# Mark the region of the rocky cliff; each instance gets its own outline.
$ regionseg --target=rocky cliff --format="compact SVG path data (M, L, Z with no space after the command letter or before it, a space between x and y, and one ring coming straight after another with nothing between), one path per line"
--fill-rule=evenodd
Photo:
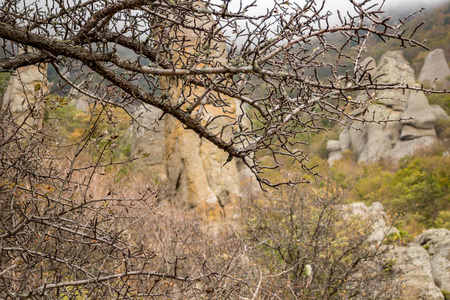
M358 162L375 162L382 158L389 158L395 160L413 153L420 148L432 145L437 141L436 132L434 128L437 117L442 118L438 109L431 107L424 93L415 91L389 90L391 91L361 92L356 99L363 102L377 100L367 109L357 109L350 113L355 117L363 118L373 122L355 122L342 130L338 140L328 140L327 149L329 156L328 160L331 164L334 160L342 158L343 151L351 150L355 153ZM366 60L374 66L373 75L379 83L393 84L398 82L412 86L417 85L414 75L414 72L409 63L405 60L401 51L392 51L384 54L376 67L373 59Z

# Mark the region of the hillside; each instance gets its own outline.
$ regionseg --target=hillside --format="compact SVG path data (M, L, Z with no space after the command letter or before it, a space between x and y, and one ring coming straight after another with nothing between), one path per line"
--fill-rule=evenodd
M431 49L441 48L444 50L446 58L450 58L450 32L448 29L450 26L450 2L429 11L425 10L424 12L414 16L406 23L407 30L406 34L412 33L415 27L423 23L423 24L417 31L415 34L416 39L420 41L425 41L425 45ZM427 54L427 51L418 47L408 48L403 49L405 58L411 63L415 71L419 72L422 65ZM399 45L391 42L385 43L379 39L378 39L368 44L368 55L372 56L378 60L384 52L397 49Z
M268 141L274 148L262 148L250 158L265 167L252 170L245 158L234 157L196 133L151 102L135 100L141 93L127 95L100 75L84 74L84 69L72 74L79 82L86 76L96 92L83 94L78 87L60 86L56 80L58 67L47 69L47 64L31 65L12 73L0 73L0 95L7 89L0 116L0 251L2 255L0 261L0 294L8 298L103 299L313 299L450 299L450 277L445 270L450 264L450 118L437 120L436 113L432 112L424 91L379 88L348 93L336 71L353 71L348 53L356 50L351 41L339 56L311 49L318 71L315 75L324 82L330 74L337 80L338 98L324 89L306 96L300 94L309 87L302 82L272 90L273 95L256 103L275 102L268 114L272 119L267 127L258 106L249 109L234 97L271 92L260 88L277 84L264 78L230 96L213 94L218 105L208 105L207 98L212 91L186 84L157 75L148 77L131 75L121 82L124 86L129 81L166 86L158 96L167 103L184 97L188 102L176 101L176 107L185 107L188 118L197 104L206 111L208 127L227 137L254 130L258 133L242 141L240 150L279 126L280 132ZM402 81L413 87L426 52L418 47L405 50L406 61L397 45L374 39L362 55L378 58L374 74L390 74L380 78L378 83L387 85ZM410 31L417 22L430 19L417 35L419 39L429 35L428 43L448 50L448 28L450 3L437 9L414 17L406 24ZM378 156L370 160L361 160L354 142L363 141L367 149L382 142L397 154L411 141L419 144L432 135L432 144L398 157ZM356 122L359 134L344 148L339 140L346 123L367 113L373 116L372 122ZM430 102L441 106L450 114L450 93L427 95ZM329 161L329 140L337 142L341 159ZM289 183L271 188L257 183L255 174L270 181ZM381 139L371 140L365 129L382 124L384 130L375 130ZM238 115L239 123L218 123L216 114L231 119ZM375 99L370 107L359 106L360 95ZM118 54L130 60L136 58L133 51L120 48ZM288 99L291 113L284 116L282 99ZM329 35L326 42L339 44L341 37ZM290 79L284 74L278 84L282 87ZM282 123L288 116L297 119L297 123ZM121 108L119 104L122 99L134 99ZM284 155L283 148L301 156ZM322 97L320 105L306 106ZM332 114L333 104L343 114ZM417 64L415 75L409 63ZM274 160L278 166L272 168L268 161ZM415 133L403 134L407 127ZM248 81L258 76L249 74ZM336 59L342 63L331 66ZM182 36L189 39L188 30Z

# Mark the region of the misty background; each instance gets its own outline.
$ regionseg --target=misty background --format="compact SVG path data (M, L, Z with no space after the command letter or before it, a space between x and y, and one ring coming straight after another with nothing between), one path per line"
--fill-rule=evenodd
M373 4L380 4L384 2L383 9L389 15L393 15L397 17L403 17L414 11L422 7L425 8L425 12L431 11L435 7L450 2L450 0L375 0L371 0L365 5L367 7ZM328 10L335 16L337 16L336 11L339 10L342 12L350 11L349 12L354 14L353 5L349 0L316 0L317 7L321 6L322 3L325 2L324 11ZM250 11L256 15L262 15L269 9L273 7L275 1L279 3L288 2L292 4L294 3L302 6L305 2L304 0L265 0L263 1L259 0L255 2L257 6ZM230 11L238 10L241 4L243 6L251 4L255 0L232 0L229 6ZM355 0L356 3L364 2L361 0ZM223 1L217 0L212 2L220 3Z

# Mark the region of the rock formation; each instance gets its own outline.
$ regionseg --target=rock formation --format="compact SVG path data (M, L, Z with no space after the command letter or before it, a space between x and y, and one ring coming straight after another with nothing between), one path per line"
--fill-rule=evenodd
M412 243L405 247L394 247L386 256L387 261L392 262L392 271L397 272L398 276L397 282L402 286L401 296L397 299L408 300L422 299L433 300L444 300L444 297L439 287L435 285L435 280L432 273L432 267L430 261L430 256L424 248L417 244Z
M437 105L431 105L431 107L433 110L434 116L435 114L436 121L445 121L450 119L450 117L441 106Z
M200 138L192 131L186 130L181 123L172 117L166 116L161 120L162 112L156 108L141 104L128 112L134 117L135 123L128 133L134 152L148 153L149 155L141 160L144 168L148 168L161 181L165 183L165 189L167 196L177 201L183 202L198 209L202 216L216 218L225 213L232 214L233 206L242 195L248 196L257 192L259 187L252 174L235 160L226 163L229 155L208 141ZM31 66L19 69L11 78L4 96L3 108L10 107L19 123L27 117L27 124L33 125L36 116L35 107L42 104L48 90L46 80L47 67L43 64L38 66ZM204 88L189 87L189 93L185 88L170 80L161 79L161 84L172 101L176 102L182 93L186 92L191 95L185 96L188 101L192 100L204 93ZM72 104L79 109L87 110L91 101L88 97L75 92L71 92ZM221 99L228 103L227 120L235 120L238 116L235 99L221 95ZM218 57L215 61L225 59L226 51L224 43L210 46L216 49L210 54ZM224 113L221 108L209 104L206 108L208 114L205 119ZM193 40L199 37L191 32L185 31L185 38ZM219 119L210 125L219 128L227 124ZM231 134L231 127L223 134Z
M70 104L71 105L80 110L84 111L88 111L90 105L94 100L92 99L88 96L79 92L76 89L72 88L69 93L68 97L71 99Z
M430 229L415 238L414 242L409 244L405 247L396 247L389 252L387 258L394 262L393 266L394 270L400 273L398 280L404 287L401 299L434 299L439 300L444 299L443 291L449 292L450 288L450 231L446 229Z
M164 169L166 184L166 192L169 197L185 203L199 210L201 214L211 218L216 218L221 214L233 214L232 209L234 203L242 196L244 189L246 196L259 188L252 174L247 172L234 159L227 163L228 154L205 139L201 139L192 131L188 130L176 119L167 115L161 120L157 119L163 114L156 109L143 106L132 114L143 114L137 121L146 119L145 123L156 130L133 134L137 147L143 146L138 140L147 141L148 150L143 150L151 153L148 164L157 169ZM219 106L207 102L203 111L202 119L207 120L219 115L226 115L228 118L216 118L211 124L211 128L217 128L218 132L225 127L221 137L226 140L231 138L232 132L232 125L240 113L235 99L224 95L210 95L228 104L225 111ZM174 78L162 78L160 80L162 91L172 103L177 103L181 99L185 100L186 104L194 102L206 92L203 87L183 86ZM159 32L155 34L182 34L185 42L183 52L195 52L194 46L204 37L190 30L185 30L181 32ZM225 44L211 40L209 57L216 64L225 64L227 53ZM188 63L186 57L179 56L175 50L170 59L182 65ZM209 19L202 20L196 19L197 26L204 26L207 32L211 23ZM160 146L164 144L164 150Z
M450 73L450 69L447 63L443 49L435 49L428 54L426 58L418 79L419 82L429 85L433 85L435 82L448 85Z
M158 109L145 104L140 104L127 110L134 118L134 123L127 134L131 141L133 154L144 153L150 154L141 160L141 167L149 169L157 180L164 183L165 195L169 198L197 209L202 216L214 219L223 214L233 215L233 205L242 196L250 197L259 192L259 186L250 170L235 159L227 162L228 154L205 139L200 139L194 131L186 130L182 123L171 116L165 115ZM226 118L216 118L210 126L218 128L218 132L225 126L222 138L226 140L231 138L232 132L232 125L239 116L244 119L240 106L236 99L223 95L214 95L210 96L227 103L226 112L218 105L206 103L201 120L211 119L218 115L226 115ZM206 92L202 87L188 86L181 86L177 79L170 77L160 77L160 84L163 94L173 103L177 103L181 99L185 99L186 105L193 102ZM180 53L195 52L194 46L207 36L186 29L181 32L168 29L154 34L168 35L183 34L184 45L171 45L166 47L184 47ZM226 64L227 51L225 43L211 41L209 57L214 64ZM80 109L87 109L90 99L73 91L73 105ZM171 59L181 65L186 64L188 55L179 57L177 51L172 51ZM195 20L197 27L204 26L207 32L212 23L207 18Z
M47 94L48 90L48 84L46 79L47 71L47 64L41 64L37 65L32 65L20 68L13 73L3 96L2 110L9 108L13 114L17 123L21 123L25 121L28 125L33 126L36 122L40 123L42 119L40 115L44 98Z
M444 290L450 293L450 231L446 229L430 229L415 238L415 243L423 247L428 253L431 266L431 271L434 281L440 290Z
M235 160L227 162L228 154L205 139L200 139L194 132L185 130L180 122L167 115L165 120L167 189L171 197L187 202L205 212L210 216L215 215L219 208L230 208L241 195L240 189L239 174ZM230 124L236 120L236 100L224 95L216 95L216 99L220 99L227 104L227 111L211 103L207 104L202 116L203 120L213 119L215 116L227 114L227 118L218 118L211 124L211 128L217 127L218 132L226 127L221 138L230 139L232 134ZM203 95L206 90L202 87L182 87L174 79L160 78L161 86L169 92L172 103L176 103L181 97L191 103ZM211 41L210 48L210 56L215 64L225 64L227 52L225 44ZM196 45L201 38L206 38L186 29L182 34L187 44ZM210 20L202 20L205 29L212 25ZM192 47L186 47L183 51L197 51ZM184 63L185 57L180 57L179 62Z
M400 286L400 293L392 299L413 300L417 299L444 300L443 291L450 291L450 231L446 229L431 229L424 232L415 238L415 241L405 246L393 246L381 245L385 242L388 235L397 233L398 231L386 222L387 218L381 203L376 202L368 207L362 203L353 203L349 205L345 205L343 211L343 217L359 216L361 219L371 223L372 232L368 237L368 241L375 247L391 247L386 253L384 257L384 264L377 267L371 266L378 272L384 272L388 271L397 273L394 285Z
M389 158L396 160L402 157L413 154L419 148L431 145L437 141L436 134L434 127L436 120L434 112L423 92L395 90L385 91L369 92L373 98L378 100L366 109L362 108L354 110L351 114L356 117L363 118L373 122L355 122L350 129L346 128L340 133L339 141L328 141L327 147L330 163L342 157L342 152L351 149L356 154L358 162L374 162L382 158ZM374 73L378 83L390 84L399 82L411 86L415 86L414 72L408 62L404 59L402 51L391 51L383 55ZM364 102L368 97L366 92L361 92L355 99Z

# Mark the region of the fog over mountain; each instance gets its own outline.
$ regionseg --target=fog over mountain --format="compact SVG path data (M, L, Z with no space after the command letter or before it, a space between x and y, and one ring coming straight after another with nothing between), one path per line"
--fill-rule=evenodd
M449 2L449 0L386 0L384 5L384 9L388 12L403 12L408 13L419 8L423 7L429 10L441 4ZM348 0L326 0L325 4L328 9L332 11L336 11L337 9L344 10L348 10L352 9L352 3ZM380 0L373 0L369 2L374 4L383 2ZM302 1L297 0L293 2L301 3ZM355 1L359 3L363 1Z
M424 7L428 11L439 5L450 2L450 0L385 0L383 7L387 14L392 15L406 16L413 11ZM342 12L349 11L350 13L354 12L353 6L349 0L325 0L325 10L329 10L335 16L338 9ZM274 1L272 0L268 0L264 1L257 1L256 3L257 7L253 9L253 13L260 15L265 13L267 9L273 7ZM231 10L238 9L241 3L243 5L250 4L252 1L244 0L233 0L229 7ZM289 2L302 5L306 2L303 0L290 0ZM373 4L378 4L383 3L383 0L372 0L366 5ZM318 7L321 5L323 1L316 1ZM357 0L356 3L361 3L361 0ZM221 0L216 0L215 2L221 2Z
M430 9L435 7L444 3L448 3L450 1L448 0L387 0L386 3L386 8L388 8L397 11L405 11L422 7L425 7L426 9ZM334 2L336 1L331 1Z

